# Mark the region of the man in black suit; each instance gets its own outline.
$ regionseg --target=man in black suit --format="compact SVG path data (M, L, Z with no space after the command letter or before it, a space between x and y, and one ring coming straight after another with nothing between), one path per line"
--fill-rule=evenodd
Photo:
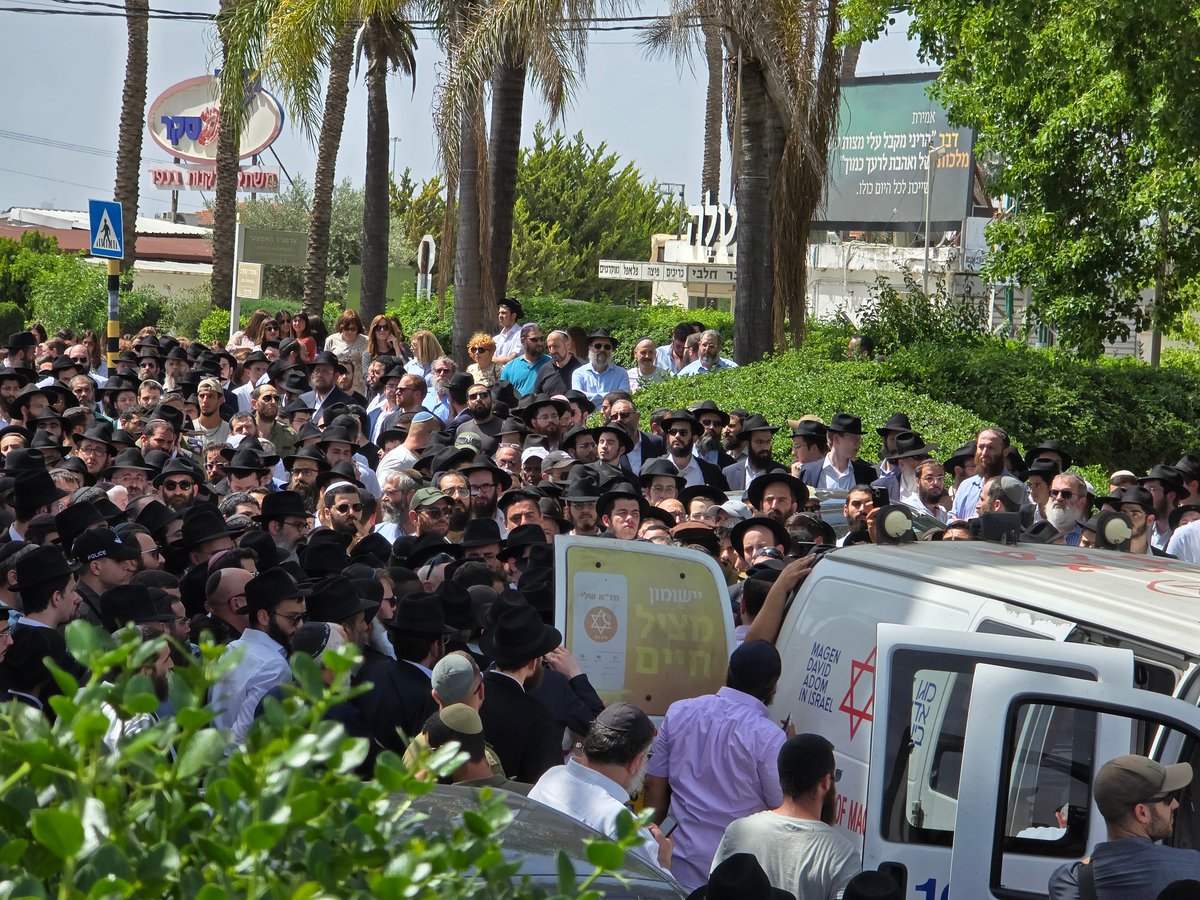
M623 456L620 463L621 468L631 475L637 475L646 461L663 455L665 448L662 438L640 430L640 413L626 394L611 403L606 422L623 428L633 444Z
M805 464L800 468L799 479L811 488L848 491L858 484L869 484L878 477L875 468L865 461L856 458L862 439L862 425L860 417L840 412L835 414L827 429L830 451L825 457Z
M518 781L533 784L546 770L563 763L562 729L558 728L549 709L527 692L537 688L543 677L543 658L562 644L561 634L551 626L545 625L537 611L516 591L506 591L495 603L499 613L481 640L481 647L495 659L495 668L484 675L486 690L480 712L486 739L496 749L508 777Z
M747 490L756 478L767 472L785 468L774 461L772 457L772 441L775 433L779 430L777 426L772 426L760 415L754 415L743 420L742 433L748 444L748 453L744 456L722 470L731 491Z
M317 354L309 374L312 390L301 395L300 399L313 408L312 420L319 420L321 412L325 407L340 404L350 405L356 403L355 399L336 386L337 377L346 372L345 368L332 352L324 351Z
M432 696L431 669L444 654L445 638L455 630L445 625L440 599L434 594L417 592L398 600L395 619L385 624L398 659L368 659L359 671L355 683L371 683L371 689L353 700L372 725L376 739L386 748L403 755L409 739L419 734L424 722L438 708Z
M685 488L704 484L724 492L729 490L726 478L716 465L693 454L693 450L702 427L694 416L686 410L680 409L672 412L661 420L661 426L666 437L668 454L685 483Z

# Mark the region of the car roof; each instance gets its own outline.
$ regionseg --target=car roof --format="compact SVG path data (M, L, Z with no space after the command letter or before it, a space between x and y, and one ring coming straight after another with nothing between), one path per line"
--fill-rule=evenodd
M901 545L856 545L831 552L826 558L849 565L902 573L908 577L1014 603L1071 621L1100 626L1106 631L1200 657L1200 566L1167 558L1055 545L1023 544L1010 546L978 541L920 542Z

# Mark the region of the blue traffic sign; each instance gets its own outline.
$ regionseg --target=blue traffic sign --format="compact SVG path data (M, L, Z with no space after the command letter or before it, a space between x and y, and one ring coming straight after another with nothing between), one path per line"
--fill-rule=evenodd
M123 224L121 204L117 202L94 200L89 200L90 240L90 251L92 256L119 260L123 258Z

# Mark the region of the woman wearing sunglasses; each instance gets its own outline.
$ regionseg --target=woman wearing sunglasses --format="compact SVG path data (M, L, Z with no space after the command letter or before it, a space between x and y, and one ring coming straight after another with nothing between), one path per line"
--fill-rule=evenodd
M403 330L397 321L385 314L380 314L373 319L367 337L367 354L371 363L381 356L390 356L397 360L399 365L405 365L411 357L411 351L404 337Z

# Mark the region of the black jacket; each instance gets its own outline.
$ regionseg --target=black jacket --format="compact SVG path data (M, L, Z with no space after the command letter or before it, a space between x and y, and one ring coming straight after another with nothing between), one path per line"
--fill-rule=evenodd
M426 720L438 708L433 700L430 678L412 663L402 660L383 659L365 662L359 672L355 683L371 683L372 687L367 693L357 696L353 701L371 725L376 738L382 746L403 755L409 741L420 732ZM397 733L397 729L404 734L404 739Z
M496 751L507 775L514 780L533 784L551 767L563 764L562 731L555 723L554 717L545 705L526 693L522 686L509 676L496 671L484 673L485 693L480 713L486 739Z
M560 732L565 727L578 734L585 734L595 718L604 708L604 704L591 685L585 673L568 680L563 674L552 669L546 669L541 685L529 694L550 709Z

